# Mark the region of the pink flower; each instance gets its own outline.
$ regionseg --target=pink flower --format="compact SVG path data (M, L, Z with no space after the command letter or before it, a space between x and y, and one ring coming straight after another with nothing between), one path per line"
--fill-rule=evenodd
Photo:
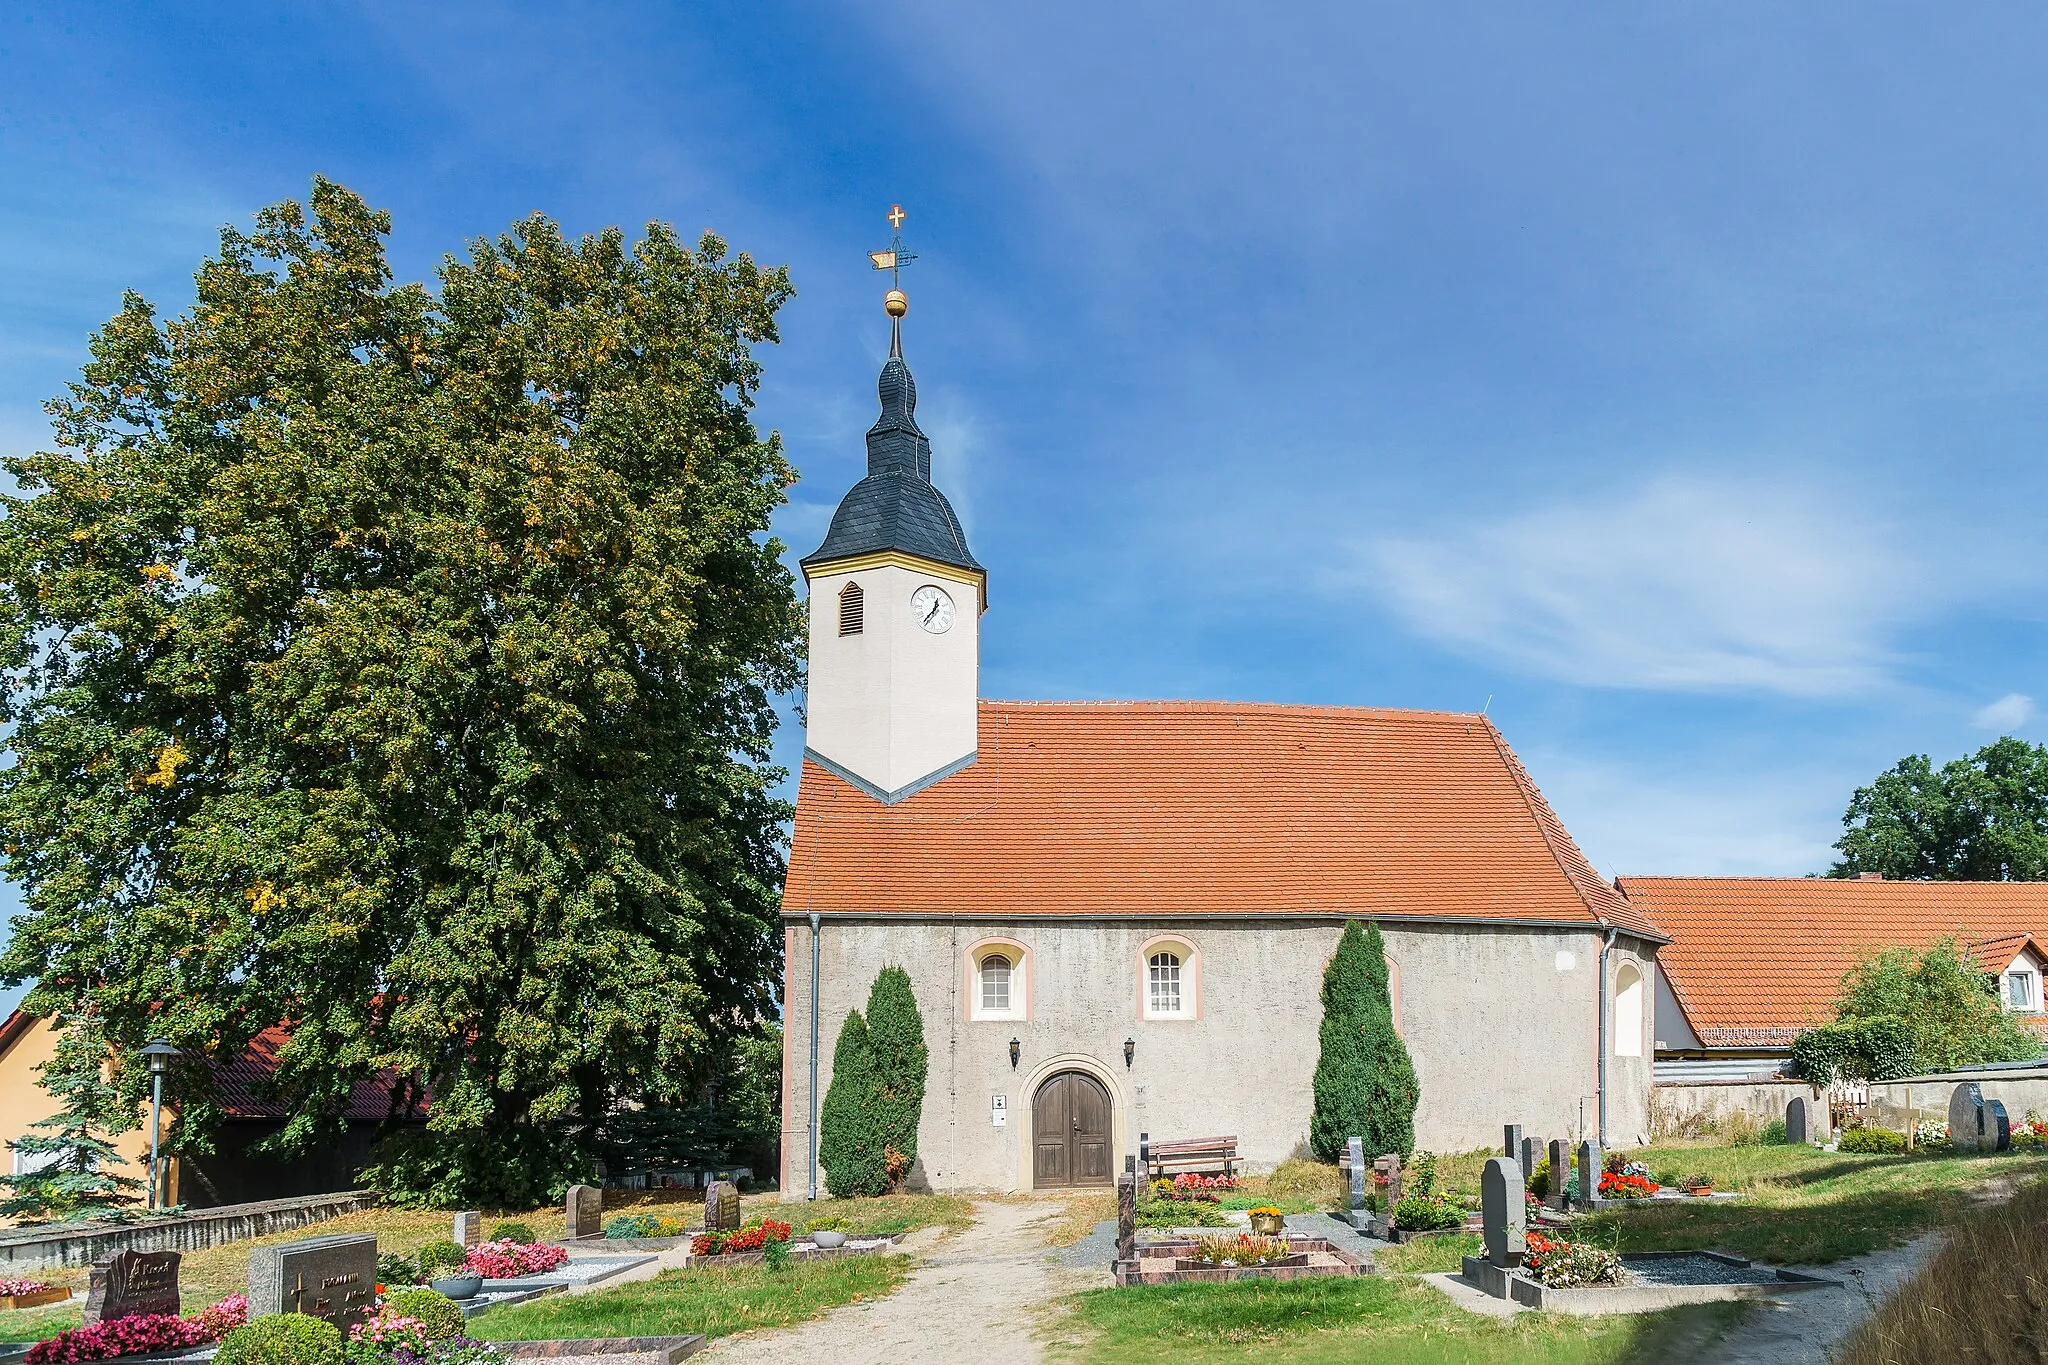
M47 1282L19 1279L0 1279L0 1297L21 1297L44 1292L52 1288Z
M464 1268L487 1279L503 1279L548 1272L566 1263L569 1254L563 1248L542 1243L524 1244L506 1240L480 1243L468 1249Z

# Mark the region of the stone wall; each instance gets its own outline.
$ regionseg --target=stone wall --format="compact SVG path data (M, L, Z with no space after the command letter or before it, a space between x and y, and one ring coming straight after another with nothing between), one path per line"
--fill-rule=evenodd
M41 1228L0 1233L0 1273L10 1277L27 1270L87 1265L100 1255L121 1251L194 1251L235 1241L291 1230L374 1206L378 1199L372 1192L359 1190L219 1207L188 1216L123 1225L57 1229Z
M1985 1099L1997 1099L2005 1106L2009 1119L2016 1124L2031 1110L2048 1116L2048 1067L2003 1071L1968 1071L1912 1078L1870 1085L1867 1123L1906 1132L1916 1120L1947 1121L1949 1101L1958 1083L1977 1082Z
M1652 1118L1659 1135L1698 1136L1701 1129L1718 1129L1736 1114L1757 1125L1784 1119L1789 1101L1797 1095L1810 1100L1810 1135L1824 1141L1828 1135L1829 1113L1826 1093L1800 1080L1778 1081L1723 1080L1656 1084L1651 1100Z
M887 964L906 968L924 1017L931 1067L913 1179L937 1188L1029 1189L1032 1096L1053 1075L1073 1069L1096 1077L1110 1092L1115 1171L1145 1131L1160 1140L1234 1134L1249 1170L1267 1170L1295 1153L1307 1138L1318 1049L1321 974L1342 930L1342 919L926 921L827 917L822 929L819 1088L829 1089L833 1047L848 1010L862 1007L876 973ZM1519 1122L1533 1135L1577 1138L1598 1124L1598 967L1602 935L1586 930L1386 921L1382 926L1394 971L1397 1017L1421 1083L1415 1138L1424 1150L1466 1151L1499 1143L1502 1123ZM808 1186L810 928L795 921L788 927L783 1191L800 1198ZM1140 997L1144 945L1163 933L1185 940L1199 957L1198 1011L1187 1020L1145 1020ZM1028 961L1028 1018L969 1020L969 950L991 937L1012 941ZM1634 1146L1647 1140L1652 1049L1610 1059L1609 1145ZM1650 949L1619 941L1609 971L1630 960L1652 974ZM1003 1127L990 1119L996 1096L1005 1102Z

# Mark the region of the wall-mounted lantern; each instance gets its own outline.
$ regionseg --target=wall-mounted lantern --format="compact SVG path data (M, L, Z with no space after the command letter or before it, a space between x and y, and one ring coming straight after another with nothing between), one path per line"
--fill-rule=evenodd
M1127 1036L1123 1046L1123 1055L1128 1070L1131 1066L1134 1058L1135 1048L1135 1039Z
M1018 1066L1021 1053L1021 1043L1019 1039L1013 1036L1009 1043L1009 1055L1013 1070Z

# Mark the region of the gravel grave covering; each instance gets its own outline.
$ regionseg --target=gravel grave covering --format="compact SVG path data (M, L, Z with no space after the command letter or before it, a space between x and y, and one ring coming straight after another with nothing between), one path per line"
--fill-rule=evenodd
M1738 1265L1707 1255L1677 1255L1646 1260L1625 1260L1631 1283L1639 1285L1698 1285L1779 1283L1779 1277L1773 1269L1756 1265Z

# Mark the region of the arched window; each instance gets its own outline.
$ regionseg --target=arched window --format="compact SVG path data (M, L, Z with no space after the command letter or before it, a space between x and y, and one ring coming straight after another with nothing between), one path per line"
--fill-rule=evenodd
M979 967L980 1009L983 1014L1007 1013L1011 1008L1011 986L1012 964L1007 956L1000 953L992 953L982 959Z
M849 582L839 595L839 635L844 636L861 634L864 630L864 592L858 583Z
M1148 939L1141 945L1137 956L1138 978L1138 1009L1141 1018L1148 1020L1191 1020L1199 1017L1200 957L1194 945L1180 934L1169 934Z
M1148 961L1148 986L1147 1005L1149 1013L1157 1015L1177 1015L1182 1013L1183 1003L1180 955L1170 951L1152 953Z
M1615 977L1613 1051L1615 1055L1636 1057L1643 1055L1644 1022L1644 981L1641 973L1633 964L1623 964Z

